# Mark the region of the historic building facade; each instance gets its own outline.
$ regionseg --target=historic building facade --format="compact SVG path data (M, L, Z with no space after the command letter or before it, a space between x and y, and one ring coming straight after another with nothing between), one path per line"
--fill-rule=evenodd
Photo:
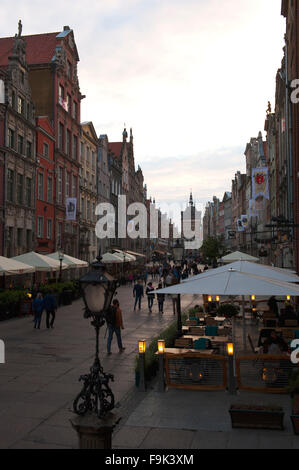
M36 179L36 191L35 195L36 199L36 251L42 254L47 254L55 251L55 191L56 190L54 152L55 146L54 131L52 125L47 117L36 117L37 160L38 164Z
M80 153L80 177L79 181L80 195L79 228L79 255L81 259L91 262L97 255L97 241L95 229L97 217L96 216L96 208L98 199L97 188L97 165L98 143L98 138L92 122L85 122L81 124Z
M55 198L55 217L56 249L60 248L68 254L79 257L79 241L78 199L79 189L79 170L78 151L80 136L80 104L83 97L80 92L77 71L77 65L79 58L74 38L74 32L66 25L62 32L33 35L24 37L27 44L27 58L29 66L29 76L33 100L35 104L37 115L48 116L53 125L56 145L54 154L55 162L56 191Z
M36 240L35 186L37 162L36 157L36 134L34 112L34 108L28 76L28 67L26 59L26 43L22 35L22 28L19 22L19 31L14 38L7 38L0 40L1 61L0 66L2 70L2 93L0 118L1 122L0 147L2 175L2 196L0 200L0 205L2 199L2 255L9 257L15 256L34 249Z

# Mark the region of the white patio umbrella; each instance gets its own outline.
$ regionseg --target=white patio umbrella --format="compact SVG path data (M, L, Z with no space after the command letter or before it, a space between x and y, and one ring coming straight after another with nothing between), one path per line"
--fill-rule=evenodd
M225 271L215 273L208 276L200 277L194 281L186 282L156 291L156 293L167 294L200 294L230 296L242 296L243 302L243 339L244 349L246 349L245 309L245 295L249 296L253 295L260 296L283 296L287 295L294 296L299 296L299 286L293 284L239 271L230 268Z
M259 258L254 257L246 253L242 253L242 252L237 251L233 253L232 253L221 258L221 262L226 263L231 263L237 261L245 261L258 262L259 260Z
M64 254L63 259L63 263L64 263L70 268L76 269L77 268L84 268L89 266L89 263L85 261L69 256L71 255ZM55 252L45 256L49 257L51 257L50 258L60 262L59 257L59 252Z
M60 271L60 262L47 256L34 252L30 252L25 254L11 258L24 263L34 267L36 271L51 272ZM62 270L67 269L68 265L62 262Z
M275 280L279 281L288 282L299 282L299 276L289 271L285 271L282 269L250 262L248 261L236 261L236 262L210 270L198 275L189 278L182 281L183 282L192 282L192 281L220 273L225 272L229 269L234 269L241 272L246 273L252 274Z
M104 254L103 253L101 261L105 264L120 264L124 262L119 256L116 256L116 253L110 253L108 252Z
M118 258L122 260L122 262L131 262L136 261L136 257L125 252L118 250L120 251L115 251L113 254L118 257Z
M27 264L17 261L13 259L0 256L0 276L4 275L8 275L25 274L35 272L35 268Z

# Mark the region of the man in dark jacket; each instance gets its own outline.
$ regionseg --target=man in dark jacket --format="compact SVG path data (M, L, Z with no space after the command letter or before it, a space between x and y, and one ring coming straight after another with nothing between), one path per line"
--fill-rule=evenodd
M137 302L138 304L139 311L141 308L141 300L143 296L144 298L144 288L142 283L140 282L142 281L138 281L135 285L133 291L133 295L135 298L134 310L136 310Z
M51 292L44 297L44 307L46 311L46 324L48 329L53 327L55 319L57 307L57 303L56 296ZM52 318L50 322L50 314Z

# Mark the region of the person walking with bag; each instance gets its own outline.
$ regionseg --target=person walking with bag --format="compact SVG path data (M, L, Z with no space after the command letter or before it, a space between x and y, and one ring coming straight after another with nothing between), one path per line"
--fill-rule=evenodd
M148 304L149 312L152 313L152 308L155 296L154 291L155 290L151 282L150 282L147 287L146 292L148 299Z
M107 352L108 355L111 355L111 345L114 332L116 335L120 354L126 349L122 346L121 329L124 329L122 315L122 311L121 311L119 302L117 299L113 299L113 304L110 311L110 314L106 317L108 329Z
M34 322L34 328L36 328L40 329L41 320L44 307L44 302L42 294L39 292L33 302Z

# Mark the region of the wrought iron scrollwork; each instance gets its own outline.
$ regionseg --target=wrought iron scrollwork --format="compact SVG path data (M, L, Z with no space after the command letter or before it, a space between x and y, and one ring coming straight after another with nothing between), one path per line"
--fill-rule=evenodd
M96 360L90 370L90 374L82 375L80 376L79 380L84 382L83 388L74 401L73 408L75 413L79 415L83 415L89 412L95 412L99 418L103 418L107 412L112 410L115 404L113 393L109 386L109 381L114 381L114 375L104 373L99 361Z

